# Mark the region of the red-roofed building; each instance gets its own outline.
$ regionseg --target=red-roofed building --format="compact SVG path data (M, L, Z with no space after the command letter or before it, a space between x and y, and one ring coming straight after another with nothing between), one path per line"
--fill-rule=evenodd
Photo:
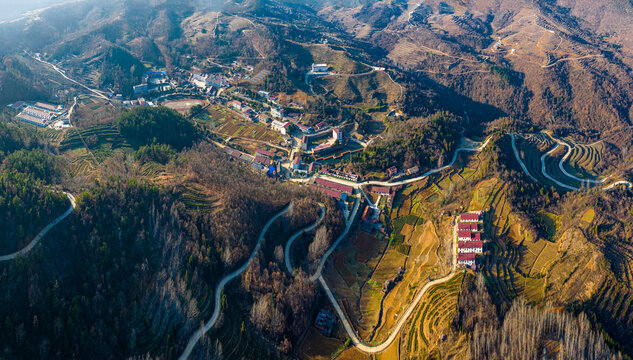
M348 185L341 184L328 180L320 178L316 178L315 180L316 184L320 185L324 187L342 192L350 196L353 192L353 187Z
M481 233L476 232L478 233L473 233L471 239L473 241L481 241Z
M476 260L476 254L472 253L462 253L458 254L458 265L463 266L468 266L472 267L475 266Z
M478 223L459 223L458 226L458 230L462 230L477 231L479 230Z
M391 189L393 188L386 187L382 187L372 186L371 191L380 195L388 197L387 198L388 204L390 207L394 204L393 203L395 192Z
M395 166L390 167L387 171L388 175L391 176L395 176L398 172L397 167Z
M362 221L369 221L372 219L373 215L373 210L370 206L366 206L366 207L362 215Z
M301 166L301 156L297 155L294 159L292 164L292 168L296 170L300 168Z
M315 163L313 162L311 162L309 166L308 171L310 173L314 172L315 168Z
M460 230L462 231L458 231L458 241L470 241L472 236L472 232L468 230Z
M387 196L391 196L392 194L391 188L385 187L381 187L373 186L371 191L381 195Z
M333 190L320 186L312 184L311 187L328 195L333 197L338 200L345 199L346 199L347 195L343 193Z
M257 150L256 151L256 155L257 155L264 157L269 158L271 159L275 157L275 153L268 151L260 149L259 149Z
M479 254L483 253L483 242L481 241L459 241L458 244L458 253L474 253Z
M469 213L461 214L460 217L460 221L465 222L477 222L481 221L481 213L477 212L479 213Z
M328 126L328 124L324 121L322 121L314 126L315 131L320 131L327 128Z
M228 106L241 111L242 109L242 103L240 101L234 100L233 101L229 101L227 104Z
M262 165L267 166L271 165L271 160L268 158L258 155L256 155L253 161L255 163L261 164Z

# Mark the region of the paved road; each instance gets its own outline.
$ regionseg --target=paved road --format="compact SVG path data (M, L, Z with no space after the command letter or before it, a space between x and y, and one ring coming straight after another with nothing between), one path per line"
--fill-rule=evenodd
M67 211L47 225L44 229L39 232L27 246L20 250L14 253L2 256L0 256L0 262L12 260L24 255L31 251L51 229L55 227L59 223L71 214L76 205L74 196L68 192L64 192L68 198L70 200L71 204Z
M99 97L105 100L109 100L109 98L102 92L98 90L89 87L67 76L64 71L59 68L55 65L49 62L42 60L38 57L32 56L35 60L51 67L63 77L68 80L82 87L95 94Z
M397 337L400 331L428 289L435 285L449 281L455 273L456 269L456 248L453 243L452 256L453 254L451 273L445 277L430 282L425 285L416 296L405 312L401 316L389 337L383 343L376 345L368 345L363 343L357 336L351 324L340 307L333 294L322 275L323 268L328 258L346 236L353 223L359 207L361 196L356 198L354 208L349 218L346 220L347 224L344 231L324 255L315 273L306 280L313 282L318 280L336 311L347 333L354 345L361 351L372 354L381 352L387 349ZM285 256L286 268L289 273L294 273L290 259L290 244L304 231L300 231L291 237L286 245ZM456 240L456 229L452 237ZM316 223L310 227L313 228L318 224Z
M530 174L526 166L521 159L518 153L515 140L515 134L508 134L511 138L511 143L515 157L519 163L519 164L525 173L526 174L535 181L538 182L538 181L535 177Z
M568 172L566 170L564 167L564 162L568 159L572 152L573 148L569 144L554 137L548 134L551 139L561 145L567 147L567 152L559 162L559 168L566 176L582 183L599 184L603 183L612 176L609 176L600 180L585 179L579 178Z
M463 146L457 149L454 154L452 160L449 164L439 168L428 171L422 175L417 177L395 182L367 181L359 183L343 180L333 177L328 177L329 180L359 188L360 186L371 185L391 187L409 184L419 181L431 175L445 170L453 166L457 159L458 154L462 151L473 152L478 152L483 150L489 143L493 136L489 136L484 143L477 147L467 147Z
M320 273L318 279L339 316L348 335L357 349L366 353L373 354L385 351L393 342L398 336L400 331L407 321L427 291L433 286L447 282L452 279L456 272L457 258L457 247L455 246L457 222L454 227L452 257L452 271L445 277L428 282L419 292L403 314L402 314L388 338L382 343L375 345L368 345L364 343L359 339L354 330L328 286L327 283Z
M555 183L559 186L571 190L580 190L580 188L562 183L549 175L546 170L544 162L547 156L554 152L561 145L565 146L569 149L566 154L559 163L559 167L564 174L572 179L574 179L583 183L601 184L611 177L611 175L601 180L582 179L568 173L564 168L564 163L570 155L572 149L568 144L557 139L546 133L549 137L557 143L555 147L546 153L541 158L541 171L544 177ZM520 157L515 142L515 137L521 135L510 133L511 141L514 154L521 167L526 174L535 181L539 182L535 177L530 174ZM630 181L620 180L602 188L604 190L611 190L617 186L622 185L626 186L629 190L633 190L633 185Z
M266 233L273 223L290 209L290 205L288 205L280 212L269 220L261 232L256 245L250 257L242 266L221 279L217 285L214 293L215 297L214 311L210 319L192 335L185 349L179 359L183 360L188 358L195 346L203 335L207 333L216 323L220 315L222 291L225 285L230 281L234 279L247 269L253 259L256 255L260 247Z
M545 164L545 159L551 154L557 150L560 145L557 142L556 146L541 156L540 160L541 162L541 171L544 177L553 182L559 186L566 189L574 191L575 190L579 190L579 188L574 186L566 185L568 184L563 183L549 175L547 172Z
M317 280L321 275L324 266L327 260L331 254L345 237L346 237L352 225L357 214L358 210L360 206L360 197L356 197L353 210L350 216L347 220L347 224L345 229L322 257L320 262L314 274L310 276L309 281L313 282Z

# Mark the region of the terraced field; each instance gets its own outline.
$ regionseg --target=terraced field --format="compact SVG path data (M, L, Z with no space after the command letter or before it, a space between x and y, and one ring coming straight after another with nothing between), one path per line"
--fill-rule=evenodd
M605 323L612 324L613 329L608 329L615 332L622 332L623 328L633 326L633 293L625 284L613 282L604 282L593 296L589 303L592 308Z
M462 283L464 278L464 274L460 273L448 282L431 288L425 295L418 308L412 316L412 320L407 328L405 341L404 343L408 354L420 354L423 358L431 349L432 344L438 343L439 338L444 334L446 329L450 327L450 323L457 312Z
M194 183L187 183L182 186L180 199L185 205L187 209L191 211L212 212L220 206L220 198L214 194L211 193L201 185Z
M532 177L536 178L539 183L549 186L556 186L556 184L543 176L542 171L541 158L543 154L552 149L555 145L551 139L547 140L544 140L540 137L535 136L527 137L527 139L516 136L516 144L519 156L525 165L529 173Z
M86 176L92 173L96 169L93 157L86 149L82 147L68 152L71 154L70 167L70 172L72 176Z
M59 143L63 140L65 133L65 131L54 130L50 128L46 128L43 132L45 137L51 144L55 145L59 145Z
M512 299L521 295L531 302L537 302L543 299L545 282L541 275L558 255L558 246L554 243L540 239L535 239L522 230L521 224L512 212L512 209L506 198L506 186L502 183L489 180L477 185L477 197L485 200L480 203L492 210L487 214L487 219L484 231L492 240L489 248L493 256L486 257L482 268L482 272L494 286L491 287L497 295L506 299ZM555 219L552 234L556 231Z
M60 143L59 148L62 152L79 149L85 147L84 142L95 157L97 161L101 162L111 155L115 149L126 149L131 148L120 134L117 129L108 124L93 126L81 129L76 128L69 129L65 134L63 139Z
M581 178L595 179L600 175L594 171L602 160L605 147L602 142L595 143L590 145L575 144L571 139L564 139L564 140L574 146L571 153L564 165L565 170L574 175Z
M166 168L165 165L160 164L155 162L149 162L142 165L140 170L142 175L146 177L153 178L157 177L164 173Z

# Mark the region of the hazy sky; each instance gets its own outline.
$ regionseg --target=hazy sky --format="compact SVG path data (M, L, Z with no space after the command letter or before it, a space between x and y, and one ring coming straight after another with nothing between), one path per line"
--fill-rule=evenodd
M68 2L68 0L0 0L0 21L13 19L26 12L37 9L60 3Z

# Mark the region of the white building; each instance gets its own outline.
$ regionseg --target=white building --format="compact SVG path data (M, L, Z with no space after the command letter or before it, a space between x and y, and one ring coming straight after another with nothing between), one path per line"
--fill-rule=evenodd
M285 114L284 113L283 109L275 107L272 107L271 109L271 113L273 117L278 118L283 118Z
M312 72L317 73L323 72L327 72L328 70L328 64L312 64Z
M285 135L287 134L287 130L290 124L290 122L282 122L277 120L273 120L271 124L271 128L276 131L280 132L281 134Z
M334 128L332 132L332 135L334 140L342 141L343 139L343 132L338 128Z

